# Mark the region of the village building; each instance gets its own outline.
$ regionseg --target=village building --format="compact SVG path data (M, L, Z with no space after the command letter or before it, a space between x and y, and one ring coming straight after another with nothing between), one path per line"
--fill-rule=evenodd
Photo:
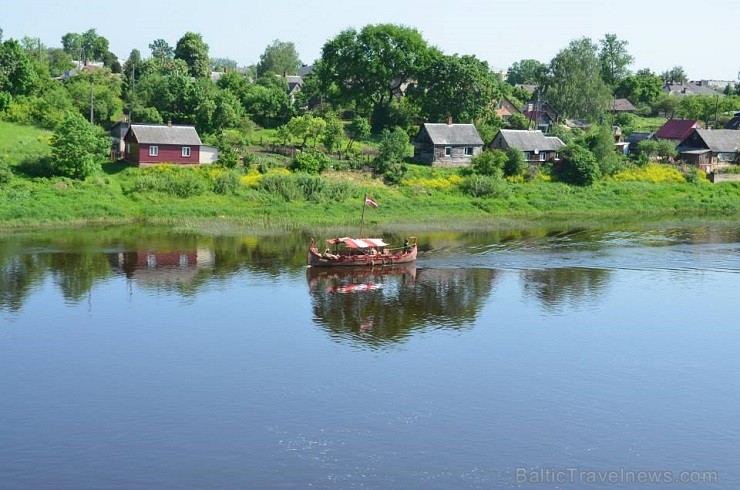
M554 161L559 159L559 151L565 145L560 138L552 136L546 136L541 130L521 130L501 129L494 138L491 144L492 148L504 150L511 148L517 148L524 152L525 158L529 163L539 163L547 161Z
M194 127L181 125L131 124L124 138L125 145L124 159L133 164L144 166L165 163L170 163L186 165L197 165L203 163L212 163L216 161L218 153L215 148L203 145L197 132Z
M412 140L414 147L414 159L418 162L441 166L461 166L470 164L473 157L481 153L483 148L483 140L473 124L453 124L450 119L447 123L426 123L422 125L418 133Z

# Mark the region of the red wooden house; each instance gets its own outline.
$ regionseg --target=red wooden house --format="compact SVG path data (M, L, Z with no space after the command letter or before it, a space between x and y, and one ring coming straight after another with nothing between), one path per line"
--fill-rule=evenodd
M142 124L131 124L124 138L125 144L124 159L131 163L143 166L164 163L189 164L198 164L202 162L200 156L202 144L197 132L193 126Z

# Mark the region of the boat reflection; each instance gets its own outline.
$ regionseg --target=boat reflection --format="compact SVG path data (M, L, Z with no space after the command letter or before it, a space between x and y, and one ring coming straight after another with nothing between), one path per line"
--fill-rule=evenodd
M349 341L373 348L382 348L394 343L408 339L414 332L439 328L460 329L471 328L478 313L492 291L497 271L489 269L417 269L413 263L385 268L338 270L331 268L307 268L307 276L315 323L328 332L331 337L338 341Z

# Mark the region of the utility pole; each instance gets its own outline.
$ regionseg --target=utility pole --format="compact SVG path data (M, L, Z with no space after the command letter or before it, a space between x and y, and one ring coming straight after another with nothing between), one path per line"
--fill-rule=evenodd
M91 88L90 89L90 123L94 125L94 113L93 109L94 105L94 93L93 88L94 88L92 75L90 81L90 83Z

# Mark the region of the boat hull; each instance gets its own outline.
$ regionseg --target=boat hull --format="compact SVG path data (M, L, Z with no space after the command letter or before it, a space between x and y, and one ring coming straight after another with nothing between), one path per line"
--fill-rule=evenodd
M313 247L308 250L308 265L311 267L350 267L373 266L389 266L397 264L402 264L415 262L417 254L417 246L415 243L408 252L402 252L376 255L355 253L351 254L339 254L334 257L326 257L321 254L317 248Z

